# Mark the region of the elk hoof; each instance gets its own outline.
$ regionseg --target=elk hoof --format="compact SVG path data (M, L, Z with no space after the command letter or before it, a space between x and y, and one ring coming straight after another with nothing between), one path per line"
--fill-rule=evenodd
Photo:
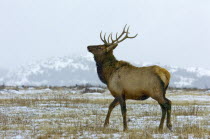
M129 129L127 127L122 130L125 132Z
M169 130L173 132L172 126L173 125L169 124L167 126Z
M163 132L163 128L158 127L160 128L158 130L161 134Z
M109 124L110 123L105 123L104 126L105 129Z
M161 132L163 131L163 124L160 124L159 127L158 131Z

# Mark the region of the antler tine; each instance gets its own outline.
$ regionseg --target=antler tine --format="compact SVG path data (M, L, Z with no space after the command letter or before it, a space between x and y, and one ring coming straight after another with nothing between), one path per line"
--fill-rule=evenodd
M106 36L106 32L104 35L104 41L105 45L107 45Z
M130 37L129 36L126 38L134 38L139 34L134 35L136 36Z
M126 33L128 39L129 38L135 38L138 34L138 33L132 37L129 37L128 35L130 32L129 31L130 25L127 30L127 34Z
M130 37L126 34L126 36L122 39L119 41L116 42L119 43L123 41L127 38L134 38L139 34L134 35L136 36Z
M136 36L130 37L127 35L131 32L129 32L130 25L127 29L126 38L134 38L139 34L134 35Z
M103 42L102 35L102 30L100 33L100 38Z
M111 35L111 39L112 43L114 43L113 36L112 38L112 33L109 35Z
M100 39L105 43L106 42L102 37L102 30L100 33Z
M126 34L125 28L126 30L127 23L124 28L122 33L120 35L116 40L116 41L120 39L124 34L125 32Z
M112 33L110 33L108 37L108 44L110 44L110 42L109 41Z
M127 24L124 26L123 32L125 32L125 31ZM129 28L129 27L128 26L128 28Z
M129 30L130 26L128 26L126 34L129 34Z

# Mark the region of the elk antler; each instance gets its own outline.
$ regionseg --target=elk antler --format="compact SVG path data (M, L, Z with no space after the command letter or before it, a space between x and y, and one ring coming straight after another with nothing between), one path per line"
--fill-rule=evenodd
M107 48L107 51L114 49L118 44L128 38L133 39L131 38L135 38L138 34L135 34L137 35L130 37L129 35L128 37L129 31L129 27L126 29L127 24L126 24L123 29L122 33L118 36L116 32L116 38L117 39L113 40L112 33L110 33L106 41L106 33L104 34L104 38L102 38L102 31L101 31L100 36L101 40L105 43L103 44L110 47ZM122 39L123 34L124 36Z

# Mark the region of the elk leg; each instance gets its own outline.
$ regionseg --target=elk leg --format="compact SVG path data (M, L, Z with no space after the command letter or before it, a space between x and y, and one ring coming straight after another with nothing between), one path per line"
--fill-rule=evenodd
M165 95L161 96L152 96L153 99L157 100L160 106L161 106L162 112L162 116L160 121L159 130L162 131L165 118L165 117L167 113L167 126L169 130L172 130L171 117L171 101L166 98L165 99ZM158 94L160 94L159 92ZM165 94L164 92L163 94Z
M123 96L119 98L119 102L121 107L121 110L123 118L123 127L125 128L123 128L125 132L127 130L127 126L126 115L126 107L125 96L124 98Z
M160 120L159 130L162 131L163 130L163 126L165 119L167 109L161 104L159 102L160 107L161 106L162 113L161 122Z
M170 100L166 98L167 102L167 125L168 129L172 131L171 117L171 101Z
M104 127L105 127L109 124L109 120L111 113L115 106L117 106L119 103L118 99L116 97L111 104L110 104L108 112L105 120Z
M163 128L163 123L165 118L166 112L167 114L167 124L166 124L168 128L168 129L172 131L171 116L171 101L166 98L163 99L165 100L161 102L163 103L159 102L159 103L161 106L162 112L162 116L159 128L160 132Z

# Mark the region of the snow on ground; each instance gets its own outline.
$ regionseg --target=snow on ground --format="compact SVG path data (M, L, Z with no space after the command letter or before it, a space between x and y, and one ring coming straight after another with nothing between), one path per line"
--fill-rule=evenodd
M11 89L6 89L0 90L0 94L31 94L36 93L34 94L41 93L52 92L52 90L48 88L46 89L42 89L38 90L33 88L30 88L26 90L17 90L19 89L15 90Z
M67 88L51 89L47 88L41 89L34 88L24 89L8 89L0 90L0 138L35 138L48 136L58 138L62 137L79 138L134 138L146 136L149 138L162 138L166 139L171 138L206 138L206 139L210 138L209 130L210 132L210 95L209 91L188 91L182 90L168 91L167 96L173 103L172 110L172 122L174 131L170 132L165 126L163 133L159 133L157 130L160 122L161 110L157 102L150 98L144 101L127 101L127 117L129 130L127 132L123 132L122 118L119 106L114 109L110 118L110 125L105 130L103 127L104 120L107 112L109 104L113 99L108 90L103 93L96 92L94 91L103 89L99 87L89 87L88 90L92 90L93 92L84 93L85 88Z
M201 101L204 102L202 101L209 102L210 104L210 94L209 96L205 96L205 98L202 94L201 96L195 95L176 95L178 96L168 97L169 98L174 101L178 101L176 100L183 101Z

